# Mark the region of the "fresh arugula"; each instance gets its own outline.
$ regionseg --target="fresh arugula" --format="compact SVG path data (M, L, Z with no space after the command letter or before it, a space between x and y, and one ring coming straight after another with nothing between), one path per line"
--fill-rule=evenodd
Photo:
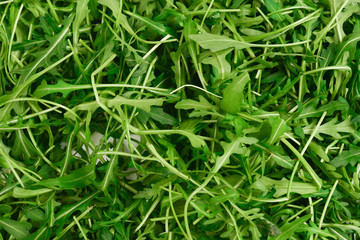
M360 107L359 48L360 34L359 0L322 1L268 0L181 1L167 0L62 0L2 0L0 7L0 239L148 239L195 240L236 239L240 240L325 239L360 239L359 205L360 193Z

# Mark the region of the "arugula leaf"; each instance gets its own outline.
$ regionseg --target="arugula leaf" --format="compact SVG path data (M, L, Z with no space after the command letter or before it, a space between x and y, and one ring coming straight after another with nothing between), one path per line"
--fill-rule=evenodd
M287 193L289 184L289 180L288 180L284 178L281 180L274 180L270 178L263 176L255 182L252 186L252 188L262 190L268 190L272 187L274 187L276 191L274 195L276 198L284 195ZM318 188L316 184L300 182L292 182L291 188L291 192L294 192L300 194L307 194L314 193L318 191Z
M208 57L205 58L201 60L201 63L205 64L209 64L216 68L218 72L221 77L221 79L225 79L225 76L229 74L231 71L231 66L226 59L226 55L230 53L233 50L229 49L226 49L228 50L219 51L212 54Z
M360 147L350 145L350 149L348 151L344 151L338 156L332 160L330 162L331 165L337 168L343 166L345 166L350 163L353 166L360 161Z
M223 93L223 97L221 100L220 105L221 109L228 113L234 114L240 111L241 109L241 104L244 103L245 97L244 93L244 89L247 84L250 80L250 78L247 72L233 78L231 85L230 83L224 90Z
M340 132L341 133L350 133L354 132L354 127L350 120L351 119L347 119L342 122L336 124L337 120L336 118L335 118L330 121L321 125L315 135L316 138L320 140L324 140L325 139L319 135L321 134L325 134L337 139L341 138ZM303 128L304 133L307 134L311 134L315 127L316 123L312 122L311 124Z
M223 50L230 48L242 49L247 48L251 45L247 44L249 43L237 41L227 37L219 35L207 33L204 33L200 34L194 34L190 35L190 39L191 39L197 43L203 48L205 49L209 49L210 51L215 52Z
M74 14L65 20L63 26L64 24L62 31L53 37L49 38L50 45L48 48L34 54L36 59L36 60L24 67L15 71L16 73L20 73L21 77L17 83L17 85L21 85L29 79L29 77L35 74L37 69L45 65L50 65L51 60L49 60L59 52L57 51L63 51L63 48L65 48L65 40L67 36L70 31L70 26L73 20ZM63 57L60 54L59 58Z
M15 238L18 239L25 239L30 234L29 231L30 230L32 226L31 224L27 222L23 222L15 221L11 219L2 217L0 220L0 226L4 229Z
M164 112L162 108L155 107L151 107L150 113L150 117L155 120L161 123L161 124L174 125L178 122L177 121L173 116L169 114Z
M311 215L309 214L295 220L293 222L284 224L281 228L280 226L280 231L283 233L280 235L272 238L270 239L279 240L283 240L288 239L293 236L296 231L301 231L301 227L305 222L311 218Z

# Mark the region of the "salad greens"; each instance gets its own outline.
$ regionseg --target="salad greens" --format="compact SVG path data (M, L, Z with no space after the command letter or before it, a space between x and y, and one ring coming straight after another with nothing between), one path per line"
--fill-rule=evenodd
M360 235L360 145L359 116L360 62L360 6L358 0L253 0L125 0L2 0L0 8L0 239L188 239L253 239L283 240L288 239L358 239Z

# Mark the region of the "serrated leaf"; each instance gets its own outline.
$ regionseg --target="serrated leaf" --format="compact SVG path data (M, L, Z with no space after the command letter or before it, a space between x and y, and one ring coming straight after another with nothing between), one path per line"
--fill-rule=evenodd
M190 99L186 99L179 102L175 105L175 108L179 109L190 110L188 109L201 110L205 110L209 111L214 110L215 112L218 108L218 107L209 103L204 97L200 95L199 97L199 101L197 101Z
M271 188L272 187L274 187L276 191L274 195L275 198L282 196L286 194L288 190L289 180L284 178L281 180L274 180L268 177L264 176L263 176L254 183L253 182L252 188L258 189L265 192ZM317 185L312 183L297 182L293 181L291 187L291 192L297 193L300 194L308 194L317 192L319 189Z
M348 118L342 122L336 124L337 120L337 118L333 118L333 119L326 123L321 125L314 137L320 140L321 140L325 139L319 135L324 134L332 137L336 139L342 138L341 137L340 133L353 133L355 130L353 123L352 124L349 118ZM316 122L312 122L311 124L303 128L304 133L308 135L310 135L315 128L315 127L317 123Z
M91 164L73 171L71 172L73 173L61 177L43 180L44 181L39 181L36 185L50 188L59 187L63 189L66 189L81 188L85 187L92 183L95 179L96 175L95 174L95 164Z
M231 49L226 49L228 50L219 51L212 54L208 57L200 61L204 64L209 64L216 68L221 78L221 79L225 79L225 76L231 72L231 67L230 63L226 60L225 56L233 50Z
M234 114L240 111L241 109L241 104L243 103L244 99L244 89L247 84L250 80L250 78L247 72L245 72L240 75L234 78L233 77L232 83L227 86L224 90L222 96L223 94L223 98L221 100L220 105L221 109L228 113Z
M295 161L288 156L281 154L280 151L282 150L281 148L277 146L272 146L274 147L270 147L269 149L271 156L272 159L280 166L281 166L285 168L292 169L295 164Z
M321 116L323 112L327 111L327 116L331 115L336 111L345 110L349 108L349 106L347 102L345 101L331 101L331 102L316 109L315 108L313 105L309 105L305 108L303 110L297 118L317 117Z
M70 30L70 26L72 22L73 18L73 15L72 15L66 19L62 31L53 37L52 36L49 40L51 44L48 48L40 51L35 54L36 60L24 67L15 71L17 73L21 73L21 77L17 83L17 85L19 85L27 81L31 75L35 74L37 69L45 65L45 64L50 65L51 60L49 59L56 54L58 54L58 47L60 50L65 47L65 39L67 36ZM57 56L60 57L62 56Z
M80 85L78 86L70 84L67 83L62 80L59 80L56 84L48 85L46 81L44 80L43 80L40 86L39 85L33 94L33 95L38 98L41 98L49 94L56 93L61 93L65 99L72 91L83 89L83 86Z
M268 141L268 144L271 145L278 141L279 139L283 134L288 132L292 130L291 129L289 126L288 127L286 121L281 118L277 117L270 117L269 120L269 122L272 128L270 137Z
M331 165L337 168L340 167L345 166L350 163L353 167L356 163L360 162L360 147L354 146L355 145L350 145L350 149L346 151L344 151L338 156L332 160L330 162Z
M311 218L311 215L309 214L290 222L292 223L287 223L280 227L280 231L283 233L270 239L274 240L286 240L291 238L294 234L296 232L301 230L302 225Z
M243 153L246 151L241 147L238 145L244 140L240 137L239 136L236 140L229 143L225 142L221 142L222 148L223 146L224 151L223 155L217 157L215 161L215 165L211 172L215 173L218 172L221 168L223 166L228 163L229 163L230 160L229 159L231 155L235 153L238 154Z
M143 110L150 113L152 105L153 106L162 106L164 99L159 98L153 99L129 99L124 97L118 96L116 96L116 97L112 99L106 100L104 101L108 104L106 105L111 108L116 106L127 105L131 106L136 107Z
M208 49L213 52L215 52L223 50L230 48L242 49L246 48L250 46L248 43L242 42L232 39L231 38L219 35L206 33L201 33L203 34L191 34L189 38L199 44L202 48L207 49Z

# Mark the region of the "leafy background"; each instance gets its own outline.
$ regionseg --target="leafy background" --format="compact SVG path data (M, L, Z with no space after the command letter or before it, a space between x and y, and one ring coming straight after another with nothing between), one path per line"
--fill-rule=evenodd
M241 0L178 1L170 0L74 0L7 0L0 2L0 70L0 185L0 239L286 239L357 239L360 235L359 207L360 191L359 181L360 163L359 103L360 7L357 0L300 1L258 0L251 1ZM94 136L101 136L96 142Z

